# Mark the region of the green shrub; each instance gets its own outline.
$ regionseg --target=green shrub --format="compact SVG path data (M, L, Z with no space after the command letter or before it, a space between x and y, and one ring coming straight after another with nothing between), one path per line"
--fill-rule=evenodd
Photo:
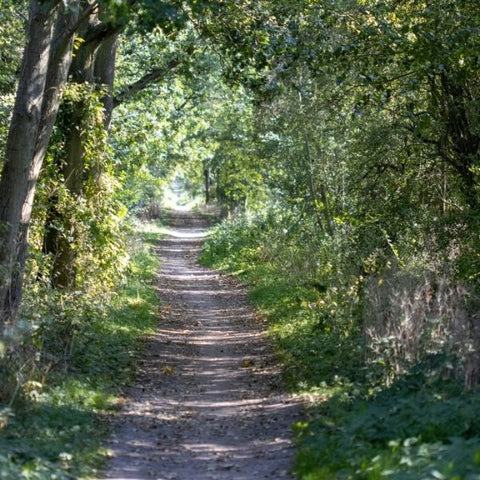
M448 276L433 255L423 257L414 249L399 251L388 238L385 249L361 250L354 227L341 226L331 235L319 232L310 219L299 217L297 209L275 205L268 211L238 216L216 227L206 243L203 260L237 275L247 284L251 300L269 321L269 332L276 346L287 384L292 391L306 393L316 401L306 414L306 421L298 423L296 472L301 480L382 480L439 480L480 480L480 429L477 419L480 395L474 388L476 349L475 330L470 311L476 298L460 281ZM470 392L465 393L463 379L470 370Z
M105 457L100 445L107 431L104 414L116 408L116 395L131 380L135 370L135 360L142 348L141 339L154 330L158 321L158 299L153 283L158 261L151 248L141 238L151 243L158 233L143 233L139 231L130 246L130 258L125 281L116 294L83 297L78 293L56 293L46 290L41 297L28 298L24 315L31 314L28 324L37 326L28 336L20 336L14 348L8 349L16 354L5 355L1 362L2 368L11 372L14 383L8 402L11 408L0 409L0 479L22 478L36 480L60 480L95 475L95 470Z
M462 394L455 384L437 384L428 386L428 379L420 376L405 378L375 395L335 396L321 404L310 412L312 420L297 426L299 451L296 466L301 479L401 479L464 479L474 480L480 478L480 429L477 420L477 413L480 406L480 395Z

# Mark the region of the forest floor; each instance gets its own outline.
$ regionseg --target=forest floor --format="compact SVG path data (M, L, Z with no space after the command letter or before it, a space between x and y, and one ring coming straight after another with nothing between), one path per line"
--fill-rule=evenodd
M187 212L173 212L170 216L168 235L155 246L162 261L158 284L161 307L161 321L157 333L148 339L144 357L140 362L136 383L125 395L125 405L114 421L114 432L106 447L113 451L104 479L127 480L229 480L292 479L293 448L291 442L291 425L300 418L300 401L286 394L282 388L281 375L271 346L265 334L265 323L254 314L246 299L244 289L230 278L216 271L199 266L197 260L207 225L205 217Z

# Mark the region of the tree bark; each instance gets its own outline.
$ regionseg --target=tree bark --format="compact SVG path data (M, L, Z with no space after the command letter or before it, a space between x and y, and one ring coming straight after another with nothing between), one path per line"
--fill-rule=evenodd
M55 28L55 41L52 48L48 70L39 131L29 174L27 189L27 195L22 210L21 224L25 227L20 230L17 240L17 257L18 267L14 272L11 285L11 295L14 310L18 309L21 298L24 269L27 255L29 226L31 218L36 187L37 182L58 112L63 86L66 82L72 57L73 39L69 33L77 22L79 16L78 5L72 5L58 17Z
M105 116L104 124L107 131L110 127L114 105L113 89L115 76L115 68L117 47L118 33L114 33L103 41L98 50L97 58L95 62L94 71L95 82L103 86L105 90L105 95L103 99Z
M0 180L0 335L6 324L14 322L20 291L12 291L12 278L19 266L17 260L17 236L25 232L28 226L21 223L23 206L27 195L31 162L34 155L42 114L42 108L53 36L53 28L58 1L50 1L30 0L28 40L24 53L22 67L5 153L5 159Z
M118 27L102 23L96 13L91 15L86 26L81 34L85 41L76 52L70 67L69 75L74 83L80 84L106 85L107 91L113 87L113 79L116 41L118 34ZM71 289L75 287L77 274L75 241L77 236L75 222L71 216L60 214L55 204L57 198L52 198L46 228L46 238L44 244L47 253L53 254L53 262L50 274L52 286L58 289ZM64 157L61 162L61 167L67 192L74 198L80 199L83 193L83 188L87 173L85 169L85 153L84 130L89 127L84 125L85 115L85 102L81 99L73 105L65 118L64 130L65 136ZM108 94L104 100L106 115L110 120L113 103ZM109 120L105 122L105 128L108 128ZM91 175L97 172L87 172Z
M204 175L205 195L205 204L209 204L211 200L210 189L210 170L208 167L204 169Z

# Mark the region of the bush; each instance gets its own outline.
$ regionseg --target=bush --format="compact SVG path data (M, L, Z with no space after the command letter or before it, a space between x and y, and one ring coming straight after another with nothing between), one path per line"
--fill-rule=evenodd
M207 241L203 258L205 262L224 268L242 278L248 284L250 297L259 310L269 321L269 332L275 343L288 385L292 391L305 393L315 402L306 415L307 420L298 424L296 473L303 480L381 480L427 479L480 480L480 430L476 420L480 397L474 387L477 378L479 333L474 314L477 302L473 287L458 278L432 253L409 247L408 240L399 248L386 236L364 242L355 227L339 224L331 236L319 231L310 219L301 216L296 208L276 204L266 211L238 216L216 227ZM456 260L452 257L448 267L453 268Z
M0 479L22 478L40 480L50 479L65 480L74 477L95 475L95 469L105 457L100 445L107 431L105 413L117 409L117 397L121 388L131 380L135 370L135 359L143 346L141 340L155 329L157 323L158 301L153 281L159 261L148 245L159 233L144 233L137 232L136 239L130 243L130 258L123 285L118 285L118 293L98 296L83 296L80 292L62 293L47 290L35 290L42 296L28 296L23 314L30 322L23 322L28 329L13 336L0 363L3 379L7 377L10 386L4 398L7 405L0 407Z

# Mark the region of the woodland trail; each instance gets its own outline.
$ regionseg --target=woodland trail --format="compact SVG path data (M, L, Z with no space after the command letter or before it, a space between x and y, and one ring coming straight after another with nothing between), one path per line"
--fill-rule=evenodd
M107 447L115 452L104 479L127 480L231 480L292 479L291 470L293 450L290 440L291 424L297 420L300 408L299 402L281 391L280 373L265 336L263 322L254 316L245 298L244 290L230 278L196 264L206 223L203 217L186 212L175 212L170 217L171 233L158 243L158 254L163 258L158 287L162 308L162 317L157 334L148 340L148 346L136 385L127 392L127 403L117 418L114 433Z

